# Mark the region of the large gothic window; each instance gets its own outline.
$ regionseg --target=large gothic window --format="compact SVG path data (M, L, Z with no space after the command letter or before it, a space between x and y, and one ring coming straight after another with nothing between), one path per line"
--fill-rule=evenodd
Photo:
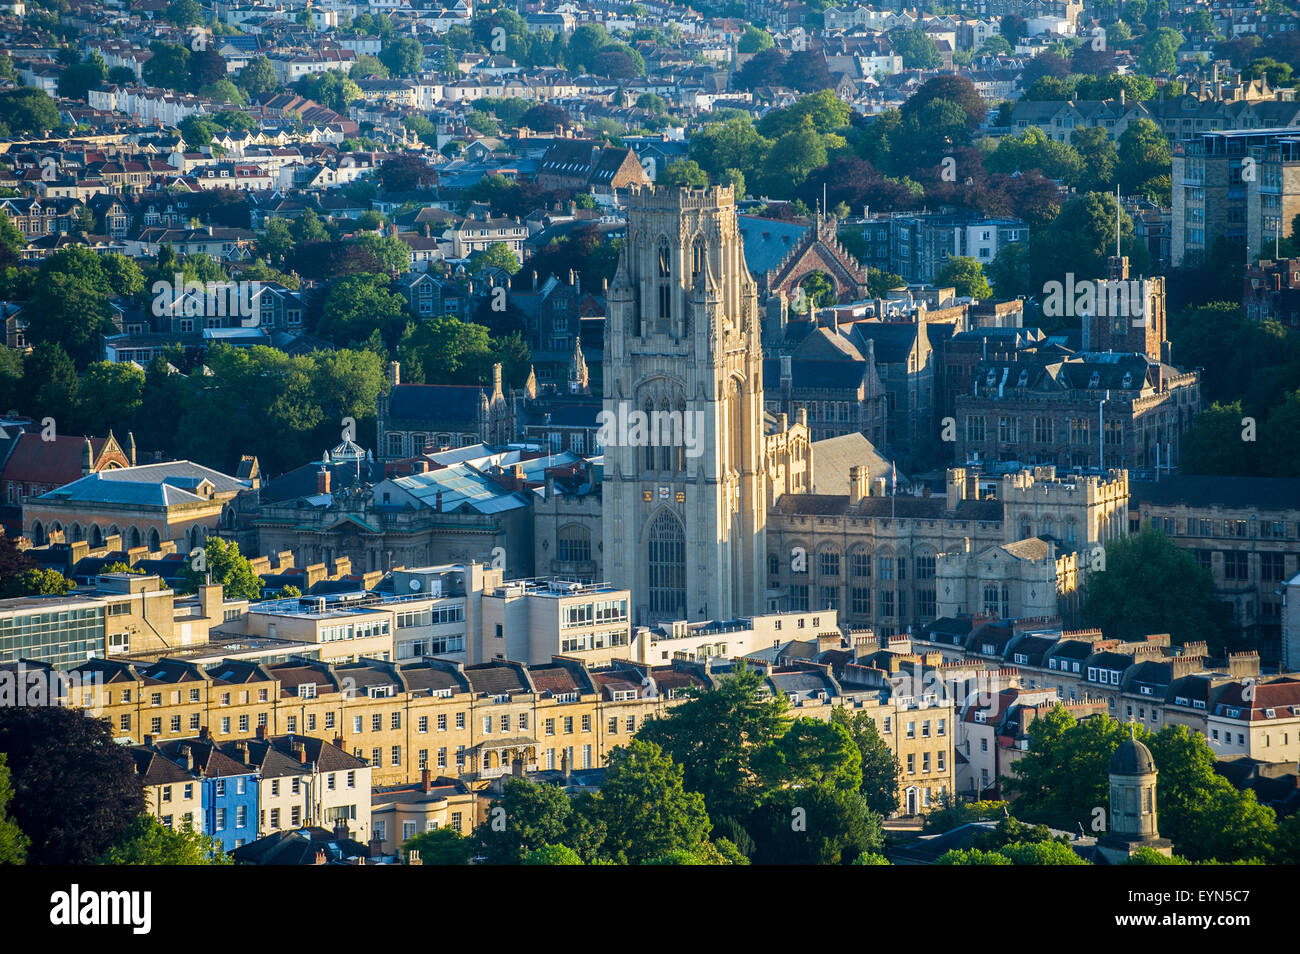
M655 519L650 532L648 546L648 559L649 607L651 614L659 617L686 618L686 550L684 529L679 519L670 511L664 510Z
M733 379L729 390L728 423L729 435L728 433L729 461L732 470L739 474L742 469L743 453L742 398L739 380Z
M659 245L658 258L659 277L666 278L670 276L671 272L671 255L669 246L666 240L661 240Z
M697 279L704 269L705 249L704 244L702 239L696 238L692 245L692 280Z

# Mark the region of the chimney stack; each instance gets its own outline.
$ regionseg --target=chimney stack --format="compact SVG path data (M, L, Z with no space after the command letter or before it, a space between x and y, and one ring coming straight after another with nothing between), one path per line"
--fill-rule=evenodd
M849 468L849 488L850 506L857 507L869 492L869 468L862 465L856 465Z
M431 770L425 767L421 772L420 792L427 793L431 791Z
M327 467L323 466L317 471L317 494L329 494L331 490L331 472Z

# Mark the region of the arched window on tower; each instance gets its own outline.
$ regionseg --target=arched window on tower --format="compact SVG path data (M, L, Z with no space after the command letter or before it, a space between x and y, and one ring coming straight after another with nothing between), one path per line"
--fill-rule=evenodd
M666 278L671 276L671 254L669 246L666 239L662 239L659 244L658 259L659 278Z
M648 588L650 613L660 618L681 619L686 617L686 550L684 529L679 518L671 511L663 509L655 519L651 527L648 542Z
M705 246L702 238L697 237L692 244L692 281L698 278L704 269L705 255Z
M728 395L728 432L729 462L732 470L738 474L742 469L744 440L741 388L739 380L733 378Z
M684 399L679 398L675 409L680 422L680 438L674 449L674 470L679 473L685 473L687 469L686 453L688 435L690 440L698 448L703 438L703 434L699 433L699 429L694 427L693 422L688 424L686 407ZM689 434L686 429L689 425L692 429Z

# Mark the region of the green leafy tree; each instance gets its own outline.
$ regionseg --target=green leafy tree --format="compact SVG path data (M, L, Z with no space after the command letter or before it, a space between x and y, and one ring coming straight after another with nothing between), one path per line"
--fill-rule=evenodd
M381 48L379 59L394 76L409 76L417 74L420 70L424 56L423 46L415 38L407 36L394 36L385 41Z
M73 421L79 384L75 364L61 345L56 342L40 341L24 359L23 386L27 393L27 404L38 417L53 417L56 421Z
M1126 640L1141 639L1152 632L1169 632L1176 644L1207 640L1213 653L1223 650L1225 623L1212 597L1213 587L1209 573L1201 568L1192 553L1175 545L1164 532L1147 525L1136 535L1117 538L1106 543L1104 570L1090 573L1084 588L1082 611L1084 625L1099 627L1108 637Z
M77 422L86 434L106 434L113 426L134 418L141 406L145 384L145 372L133 364L121 363L95 362L86 369L77 392Z
M655 743L637 737L626 745L615 749L607 756L606 778L600 792L597 812L605 827L604 853L620 863L638 864L676 849L695 851L707 843L712 828L702 795L683 787L683 770Z
M397 347L404 374L409 366L413 383L434 382L442 384L482 384L489 379L493 357L492 344L485 327L472 322L463 322L451 315L409 325Z
M278 89L280 85L273 66L265 55L259 55L252 58L237 74L236 83L248 96L252 100L256 101L261 97Z
M1085 168L1083 159L1072 146L1051 139L1039 128L1034 126L1017 135L1004 137L993 154L987 157L984 164L989 172L1006 174L1039 170L1045 177L1066 181L1075 181L1080 178Z
M921 28L894 31L891 35L891 41L895 52L903 58L904 69L936 69L942 65L942 58L932 37Z
M31 842L26 855L28 864L57 865L82 865L91 863L118 841L144 809L144 795L129 752L113 740L114 730L106 720L87 718L81 711L59 706L0 707L0 752L5 753L14 791L8 813Z
M585 864L581 857L572 849L564 845L551 845L547 844L531 850L525 853L520 863L524 865L567 866L581 866Z
M241 554L237 542L228 542L219 537L211 536L205 542L203 548L207 571L212 583L221 585L226 599L256 601L261 599L262 583L254 571L248 559ZM189 560L181 575L192 591L205 582L204 573L194 568L193 560Z
M702 188L708 185L708 176L695 160L687 159L677 159L665 167L656 178L656 186Z
M27 569L19 575L17 582L18 595L24 596L67 595L75 586L74 582L55 569Z
M993 290L986 279L982 265L976 258L964 256L951 256L936 277L936 284L941 286L952 285L956 290L957 295L980 299L987 299L993 297Z
M831 722L846 729L858 751L862 777L860 791L872 811L886 817L897 811L899 782L901 766L897 757L881 736L873 719L865 712L850 711L841 706L832 709Z
M190 52L186 47L153 40L149 46L151 56L142 67L142 78L146 84L183 92L188 87L190 80Z
M0 212L0 245L12 252L17 252L26 245L26 238L18 228L14 225L12 220L6 212Z
M1256 449L1258 442L1242 441L1244 411L1240 400L1227 405L1216 402L1193 418L1190 427L1181 437L1180 467L1183 473L1214 476L1238 476L1258 473L1259 465Z
M340 345L354 346L367 340L374 331L378 331L387 341L394 342L401 333L409 316L406 299L391 289L391 282L387 275L356 274L344 277L332 285L325 298L322 317L317 333L322 337Z
M982 865L1009 866L1014 863L1004 854L976 849L953 849L938 858L935 863L939 865Z
M737 42L737 52L744 54L755 54L774 47L774 39L768 32L751 25L747 25L743 34Z
M215 839L187 827L174 830L162 825L153 815L143 814L136 818L122 835L95 863L102 865L116 865L217 866L234 864Z
M1140 70L1149 76L1174 73L1177 69L1177 52L1182 43L1182 36L1176 31L1163 26L1147 34L1138 62Z
M447 825L433 830L420 833L405 842L402 849L409 855L413 851L418 851L421 864L442 866L451 865L461 866L469 864L472 856L473 842Z
M77 99L87 99L88 91L101 85L107 77L107 68L102 56L97 53L92 53L79 64L66 67L60 75L57 84L57 91L60 96Z
M1014 763L1011 776L1005 779L1007 787L1014 795L1015 813L1029 821L1044 823L1065 831L1075 831L1079 827L1091 832L1095 808L1109 806L1108 764L1116 748L1127 733L1118 722L1103 715L1077 722L1065 707L1059 704L1035 719L1029 727L1029 745L1026 754ZM1070 779L1070 785L1061 785L1062 778Z
M1153 121L1143 118L1132 122L1119 138L1117 175L1121 189L1126 192L1147 191L1156 187L1153 183L1169 173L1171 160L1171 148L1168 140Z
M848 728L841 724L810 718L800 718L793 721L784 735L772 743L756 757L755 761L766 787L788 786L827 785L844 791L858 791L862 784L861 755Z
M19 865L25 862L30 841L17 824L8 814L8 808L14 796L14 789L5 754L0 752L0 865Z
M1107 130L1099 126L1074 131L1071 144L1082 160L1083 169L1069 184L1081 191L1109 191L1114 188L1119 157L1118 151Z
M1177 855L1167 856L1149 846L1140 846L1131 853L1129 857L1124 863L1128 865L1166 865L1187 866L1193 863Z
M59 112L52 97L43 90L31 87L21 87L0 91L0 126L11 136L35 135L44 136L61 127Z
M863 795L858 790L847 790L829 785L809 785L771 790L750 817L747 827L755 842L754 862L760 864L807 864L824 865L851 864L859 854L880 852L884 843L880 816L870 810Z
M1087 861L1082 858L1067 844L1055 840L1027 843L1013 843L1000 848L999 852L1010 860L1013 865L1088 865Z
M573 851L585 862L594 861L604 838L603 825L596 819L597 811L590 799L578 803L558 787L516 778L506 779L501 796L493 800L484 823L478 826L473 833L474 852L487 864L510 865L522 863L529 853L550 846L563 846Z
M762 674L743 666L720 678L717 688L690 692L686 701L672 708L661 717L644 724L637 737L656 744L683 769L686 788L703 795L710 818L747 818L763 794L753 762L756 753L783 735L790 721L786 697L765 692Z
M517 256L507 244L500 242L495 242L482 251L471 256L469 265L472 272L487 268L499 268L511 275L517 274L522 267Z

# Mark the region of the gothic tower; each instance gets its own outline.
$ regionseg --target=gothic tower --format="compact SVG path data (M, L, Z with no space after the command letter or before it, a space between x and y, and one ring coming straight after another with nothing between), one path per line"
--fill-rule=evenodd
M634 189L629 198L627 240L607 300L603 420L610 424L604 446L603 504L603 560L608 581L631 589L636 622L730 618L764 611L765 523L764 419L761 336L756 284L745 265L731 188L706 189Z

